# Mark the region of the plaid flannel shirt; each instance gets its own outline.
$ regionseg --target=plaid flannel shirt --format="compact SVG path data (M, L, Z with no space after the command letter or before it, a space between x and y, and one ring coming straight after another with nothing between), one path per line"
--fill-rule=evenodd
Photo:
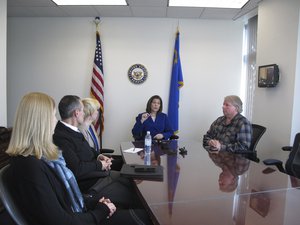
M230 124L226 125L226 120L225 116L221 116L214 121L207 132L204 136L203 141L203 145L206 149L209 148L208 143L211 139L215 139L220 141L221 145L221 151L228 151L232 152L239 151L248 150L251 144L252 134L252 128L251 124L248 119L241 115L242 114L237 114L232 120Z

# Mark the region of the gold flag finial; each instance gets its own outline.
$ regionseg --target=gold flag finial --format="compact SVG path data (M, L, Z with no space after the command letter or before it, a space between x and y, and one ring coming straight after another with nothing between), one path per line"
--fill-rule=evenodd
M97 32L99 27L100 21L100 17L95 17L94 22L96 26L96 27Z

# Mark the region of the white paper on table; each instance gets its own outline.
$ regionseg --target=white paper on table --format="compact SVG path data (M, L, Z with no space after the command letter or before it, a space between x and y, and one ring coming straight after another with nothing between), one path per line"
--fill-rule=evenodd
M130 148L128 149L123 151L123 152L130 153L137 153L143 150L143 148Z

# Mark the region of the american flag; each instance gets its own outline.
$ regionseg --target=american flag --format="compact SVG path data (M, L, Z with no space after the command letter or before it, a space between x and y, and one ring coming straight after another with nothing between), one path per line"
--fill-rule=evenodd
M96 99L97 99L100 104L100 115L99 119L94 125L96 130L98 134L102 137L102 133L104 128L104 115L103 117L104 109L104 79L103 68L102 51L101 46L100 35L98 31L96 33L96 46L94 60L92 77L91 90L91 96Z

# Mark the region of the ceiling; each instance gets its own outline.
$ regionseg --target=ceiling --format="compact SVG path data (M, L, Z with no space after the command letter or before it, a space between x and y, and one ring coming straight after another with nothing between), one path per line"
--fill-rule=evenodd
M256 11L258 4L261 0L251 0L241 9L202 8L182 7L167 7L168 3L168 0L126 0L128 5L126 6L58 6L50 0L7 0L7 11L8 17L98 17L140 17L175 18L222 19L235 20L242 17L250 12Z

